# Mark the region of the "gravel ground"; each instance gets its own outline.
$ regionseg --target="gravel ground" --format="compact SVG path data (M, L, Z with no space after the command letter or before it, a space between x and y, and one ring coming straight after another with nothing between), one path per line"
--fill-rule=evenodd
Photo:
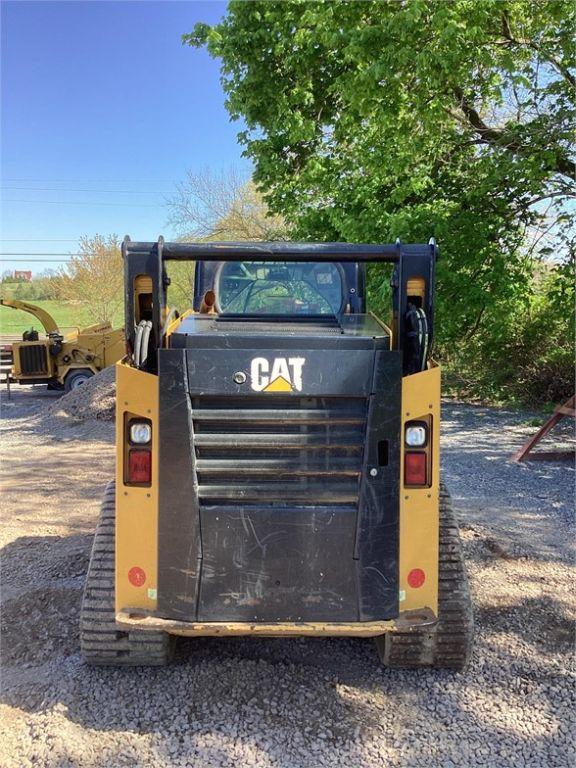
M115 410L115 366L110 366L95 375L84 384L66 395L57 399L46 408L45 415L59 417L66 416L81 420L96 420L113 421Z
M475 766L564 768L575 763L573 660L574 639L573 560L573 466L547 463L509 464L507 458L535 428L528 423L533 416L449 402L444 407L443 455L444 473L459 513L476 606L477 641L472 664L466 673L388 671L380 667L371 641L343 639L190 639L180 641L175 664L167 669L92 669L83 664L77 647L79 602L100 495L113 470L112 425L101 420L77 421L54 395L18 390L3 410L3 499L6 512L2 529L2 663L0 763L7 768L42 767L150 766L161 768L254 766L292 768L316 768L320 766ZM547 441L556 448L572 438L570 425Z

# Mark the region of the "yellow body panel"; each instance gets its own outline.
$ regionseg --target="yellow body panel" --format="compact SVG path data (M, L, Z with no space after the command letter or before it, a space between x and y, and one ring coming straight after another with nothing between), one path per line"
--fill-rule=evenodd
M194 313L192 309L186 310L176 318L169 324L166 332L166 336L169 337L179 326L184 319Z
M80 350L80 358L87 353L93 357L93 366L98 370L102 369L119 361L125 354L125 338L123 329L113 329L109 326L98 330L96 326L80 330L75 341L74 346ZM70 351L65 343L63 352L59 357Z
M116 474L116 610L128 605L148 610L156 609L157 602L157 539L158 517L158 377L131 367L120 361L116 366L116 385L117 389L116 424L117 465ZM152 481L150 487L127 486L124 482L124 426L127 413L131 416L140 416L152 422ZM128 579L128 573L133 566L145 570L146 582L140 587L133 586Z
M13 358L12 377L22 383L31 380L48 382L53 379L63 385L68 372L73 369L87 369L95 373L115 363L125 355L125 338L123 329L112 329L109 322L70 332L63 337L61 349L55 356L49 352L52 342L48 339L40 339L36 341L18 341L12 343ZM20 349L41 346L46 348L46 358L48 362L48 371L43 374L26 374L22 372Z
M49 379L55 375L55 364L54 360L48 351L49 343L43 339L36 341L32 341L12 342L12 349L13 361L11 374L14 380L26 382L28 380ZM46 355L48 370L46 374L26 374L22 372L20 352L21 348L29 348L32 347L41 347L46 348Z
M439 485L440 390L440 367L432 367L426 371L405 377L402 381L402 436L406 421L416 420L432 415L432 463L431 484L429 488L405 488L403 483L404 443L402 438L400 513L400 542L399 565L400 612L429 607L437 616L438 594ZM411 588L407 581L408 572L416 568L423 570L426 578L424 584L418 588Z

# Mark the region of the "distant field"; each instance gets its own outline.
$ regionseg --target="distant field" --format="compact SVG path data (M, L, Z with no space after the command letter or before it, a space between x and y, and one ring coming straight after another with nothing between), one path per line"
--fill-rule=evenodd
M65 331L74 327L90 325L95 322L81 305L50 300L31 300L27 302L45 309L50 313L57 323L60 329ZM43 329L41 323L34 317L28 313L6 307L0 307L0 333L5 335L20 334L33 327L41 333ZM117 317L113 325L118 326L122 324L122 317Z

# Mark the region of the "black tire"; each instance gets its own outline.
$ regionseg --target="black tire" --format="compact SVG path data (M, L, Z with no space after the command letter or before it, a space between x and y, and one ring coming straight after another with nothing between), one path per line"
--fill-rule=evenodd
M450 495L445 485L441 484L440 495L439 576L439 613L438 622L432 630L392 631L375 639L382 663L391 668L408 668L431 667L463 670L468 664L472 654L474 630L473 607L456 517L453 510Z
M71 369L66 375L64 381L64 389L67 394L83 384L89 379L94 376L94 372L89 369Z
M92 665L132 666L158 666L167 664L172 655L175 638L163 632L155 631L127 631L117 628L115 620L115 482L109 482L102 501L100 517L95 533L87 577L82 600L80 623L80 645L85 661Z

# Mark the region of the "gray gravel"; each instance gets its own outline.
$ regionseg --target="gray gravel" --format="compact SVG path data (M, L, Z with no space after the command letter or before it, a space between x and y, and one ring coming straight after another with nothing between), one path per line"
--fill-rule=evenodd
M45 400L29 394L4 409L4 505L8 511L2 531L3 684L0 697L2 766L89 767L101 766L215 767L252 766L295 768L330 766L475 766L564 768L575 763L573 660L574 637L573 562L573 466L552 464L511 465L506 460L532 431L531 416L449 402L444 409L443 466L459 512L476 605L477 642L472 665L466 673L388 671L380 667L371 641L342 639L192 639L180 641L175 665L166 669L92 669L84 665L78 651L77 625L79 601L99 496L113 468L112 425L103 422L79 423L67 416L41 420ZM571 438L566 427L551 445Z
M49 405L45 412L46 417L69 417L83 421L90 420L96 420L113 421L115 413L115 366L112 365L96 374L83 385L57 399Z

